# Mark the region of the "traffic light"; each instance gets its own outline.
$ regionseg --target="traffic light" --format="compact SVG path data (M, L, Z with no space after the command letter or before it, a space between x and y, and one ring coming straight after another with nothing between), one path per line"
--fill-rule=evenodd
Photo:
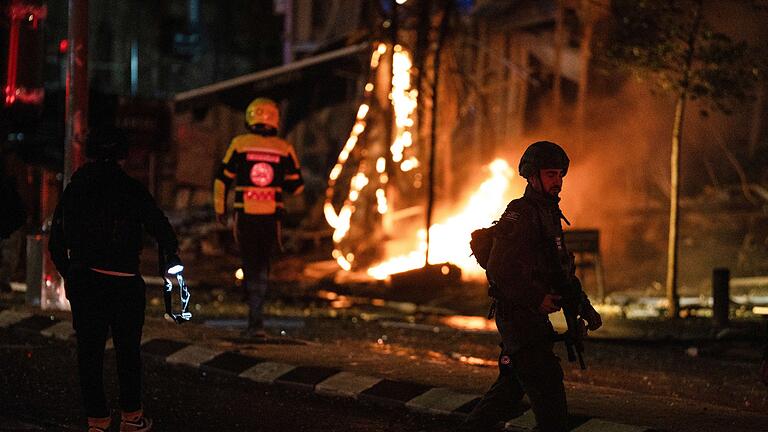
M42 1L28 0L0 0L0 60L0 131L0 139L5 139L12 134L26 133L34 130L42 112L45 93L43 82L44 53L43 22L47 16L47 7Z

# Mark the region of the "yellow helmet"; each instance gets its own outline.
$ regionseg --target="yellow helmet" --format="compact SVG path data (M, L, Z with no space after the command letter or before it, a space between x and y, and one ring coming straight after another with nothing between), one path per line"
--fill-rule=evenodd
M255 98L248 106L245 112L245 121L248 126L253 126L257 124L263 124L278 129L279 125L279 111L277 105L273 100L266 98Z

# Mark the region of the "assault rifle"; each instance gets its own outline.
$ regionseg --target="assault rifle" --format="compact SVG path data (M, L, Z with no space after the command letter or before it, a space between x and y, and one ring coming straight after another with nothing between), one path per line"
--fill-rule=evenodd
M583 345L584 323L581 317L585 298L580 281L575 274L575 267L574 256L565 249L564 238L558 237L552 244L552 251L557 261L555 276L555 293L561 297L557 304L562 310L567 326L566 332L557 335L556 340L562 340L565 344L569 361L574 362L577 358L581 369L585 371L586 367L583 358Z
M562 340L565 344L569 362L574 362L578 358L579 365L582 370L586 370L586 366L583 357L584 348L583 343L583 336L584 324L581 317L582 307L584 297L580 281L575 276L569 278L558 286L555 293L562 298L556 303L561 307L567 326L566 332L557 335L556 340Z

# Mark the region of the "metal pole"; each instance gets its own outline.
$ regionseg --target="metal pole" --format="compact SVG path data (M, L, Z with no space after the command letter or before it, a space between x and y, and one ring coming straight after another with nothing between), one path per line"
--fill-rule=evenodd
M729 323L729 308L730 304L729 287L730 274L728 268L715 268L713 271L712 282L713 314L713 324L720 328L727 327Z
M294 38L293 34L294 20L294 9L293 0L283 0L282 2L284 9L283 48L283 64L288 64L293 62L293 42Z
M436 127L438 111L438 97L441 57L441 53L446 37L448 21L450 17L450 3L444 2L443 16L440 24L438 38L435 49L433 65L432 96L432 108L430 128L430 153L428 179L429 183L428 190L427 212L426 219L426 241L425 266L429 266L430 232L430 228L432 223L435 195L434 187L435 173L435 166L437 142L437 127Z
M66 87L65 139L64 170L64 187L68 184L74 171L84 162L84 147L88 124L88 0L69 0L68 9L69 17L68 38L69 42Z

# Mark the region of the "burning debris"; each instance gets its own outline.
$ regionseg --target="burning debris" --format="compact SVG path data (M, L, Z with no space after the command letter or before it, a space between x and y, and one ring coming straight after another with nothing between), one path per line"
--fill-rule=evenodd
M515 173L506 161L497 159L484 169L491 173L459 211L441 218L429 227L429 237L425 228L418 228L424 206L402 204L422 186L421 166L414 147L413 128L415 124L418 91L411 85L412 62L410 53L401 45L390 46L380 42L371 53L369 82L365 85L364 100L359 107L355 123L329 175L324 211L326 220L333 229L333 258L342 270L365 269L370 277L383 281L392 275L435 265L443 276L479 277L484 274L471 256L468 241L471 231L492 221L500 214L513 194L523 191L523 182L513 188ZM389 98L394 119L388 155L367 134L368 118L373 110L387 111L388 107L377 105L375 79L379 65L386 59L392 62L392 74ZM400 279L407 281L412 274L405 273ZM347 182L346 189L339 183L343 177ZM339 200L342 206L336 211ZM427 236L431 244L427 247Z

